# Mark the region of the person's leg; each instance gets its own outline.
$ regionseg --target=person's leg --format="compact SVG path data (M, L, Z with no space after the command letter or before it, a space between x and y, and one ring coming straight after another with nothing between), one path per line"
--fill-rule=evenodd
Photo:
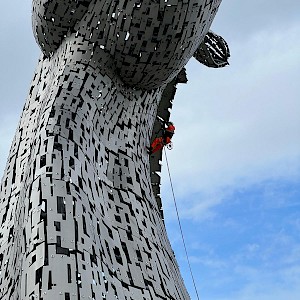
M156 152L162 149L164 145L163 140L163 138L161 137L156 139L155 140L155 144L153 141L152 146L152 150L151 154Z

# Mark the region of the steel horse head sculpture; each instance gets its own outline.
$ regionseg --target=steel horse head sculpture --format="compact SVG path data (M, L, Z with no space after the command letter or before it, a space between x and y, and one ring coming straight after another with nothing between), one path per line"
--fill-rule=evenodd
M159 157L149 157L145 149L150 142L152 132L155 128L157 115L168 120L176 83L185 81L184 67L192 56L202 63L212 67L220 67L227 64L229 53L226 43L222 38L208 31L220 4L220 0L34 0L32 24L35 37L42 51L25 106L11 148L1 187L0 218L0 299L5 300L101 299L140 300L160 299L185 300L190 299L185 287L165 230L159 193L159 178L156 172L159 168Z

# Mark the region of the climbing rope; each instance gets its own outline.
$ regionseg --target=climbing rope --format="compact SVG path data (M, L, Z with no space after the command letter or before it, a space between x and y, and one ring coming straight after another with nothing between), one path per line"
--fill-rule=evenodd
M181 236L185 252L186 257L188 264L190 273L193 283L197 298L199 300L199 296L193 273L192 270L186 245L182 228L179 214L175 196L174 190L172 182L170 170L167 157L166 150L164 146L164 152L166 160L167 169L168 171L171 188L173 197L173 199L176 211L177 217L178 222L181 234Z

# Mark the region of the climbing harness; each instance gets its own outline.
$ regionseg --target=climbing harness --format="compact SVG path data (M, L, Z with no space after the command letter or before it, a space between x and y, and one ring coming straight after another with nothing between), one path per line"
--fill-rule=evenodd
M168 150L172 150L173 149L173 145L172 140L171 142L166 145L166 146Z
M190 273L193 283L197 298L199 300L199 296L197 288L193 274L190 262L184 237L182 228L179 214L174 191L171 177L170 170L167 157L166 151L164 148L165 159L166 157L166 162L169 178L171 188L173 197L173 199L176 211L178 223L179 225L181 236L185 252L186 257L188 264Z

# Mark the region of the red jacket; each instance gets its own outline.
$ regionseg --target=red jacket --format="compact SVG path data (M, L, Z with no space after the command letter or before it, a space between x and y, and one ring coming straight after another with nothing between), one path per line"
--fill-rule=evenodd
M164 130L166 131L174 134L175 128L175 126L171 124L172 125L168 125L168 127Z

